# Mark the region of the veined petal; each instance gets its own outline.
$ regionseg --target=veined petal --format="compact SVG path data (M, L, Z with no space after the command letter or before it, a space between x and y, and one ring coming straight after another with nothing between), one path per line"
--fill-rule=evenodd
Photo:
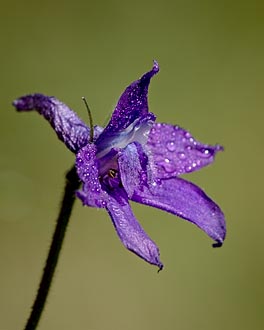
M178 175L191 172L199 169L212 163L217 152L224 149L219 145L213 146L201 143L195 140L189 132L177 126L161 123L155 123L150 131L147 146L150 150L152 154L154 163L157 167L157 174L159 178L167 178L174 177Z
M122 184L127 193L129 198L133 195L135 190L138 186L152 184L152 172L149 166L149 161L148 157L143 148L141 144L135 142L130 144L120 152L120 155L118 159L119 170Z
M103 190L99 181L99 175L97 162L96 155L96 146L93 144L88 144L78 152L76 156L76 169L79 177L83 183L82 190L78 191L76 194L82 201L84 205L101 208L106 206L108 199L108 194Z
M203 230L207 235L217 242L216 246L221 246L225 238L226 231L224 215L219 207L197 186L187 181L180 178L172 178L170 179L166 179L160 180L160 184L154 185L151 189L146 186L138 187L131 199L136 202L159 208L176 215L193 223Z
M148 93L148 89L151 78L159 71L158 63L154 60L153 68L148 72L143 75L140 79L135 81L130 85L126 89L120 98L109 122L105 129L99 138L98 145L100 144L103 139L109 139L112 135L122 131L132 124L135 120L148 113L148 102L147 97Z
M109 197L109 201L107 204L107 209L120 239L126 248L133 252L143 259L151 264L158 266L162 270L163 266L159 258L159 250L155 243L149 238L135 218L129 205L125 191L121 188L114 190Z
M58 100L58 99L40 94L32 94L21 97L13 102L13 104L18 111L28 111L35 110L45 117L50 123L56 132L60 140L63 141L68 148L75 153L82 147L88 143L89 139L90 130L82 120L66 105Z
M120 132L112 132L112 135L107 137L106 135L104 139L101 139L101 135L95 142L98 151L97 156L100 158L106 155L111 149L116 148L125 148L129 144L133 142L138 142L143 145L145 145L148 139L149 133L154 122L156 118L152 113L147 113L149 114L143 115L137 119L130 125L124 130Z

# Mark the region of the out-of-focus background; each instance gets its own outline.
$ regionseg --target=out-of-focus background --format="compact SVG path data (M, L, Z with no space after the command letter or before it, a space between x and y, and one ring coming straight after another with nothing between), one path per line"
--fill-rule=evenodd
M149 95L150 109L157 115L158 121L178 124L190 130L196 138L206 143L219 143L225 146L225 151L217 156L215 164L198 172L188 175L188 179L201 186L222 208L226 216L228 233L224 247L213 249L209 238L190 223L158 210L133 204L133 209L141 224L159 247L165 268L158 274L156 269L126 250L121 244L105 211L81 207L80 200L76 203L49 299L38 329L91 330L161 330L225 329L260 330L264 327L263 193L264 48L264 1L137 1L22 1L14 0L1 2L0 23L0 96L0 330L22 329L27 318L36 291L53 230L64 183L64 173L73 165L74 157L57 138L47 122L36 113L17 113L11 105L13 99L24 94L38 92L55 96L66 103L88 122L88 117L80 96L86 95L96 124L104 125L123 89L150 68L154 58L160 63L160 73L152 80Z

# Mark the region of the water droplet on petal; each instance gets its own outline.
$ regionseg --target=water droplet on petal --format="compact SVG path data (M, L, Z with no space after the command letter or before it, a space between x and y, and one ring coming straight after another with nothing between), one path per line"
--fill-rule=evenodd
M164 168L167 173L171 173L174 172L175 168L172 164L167 164L169 163L165 164L164 163Z
M191 135L187 130L184 134L185 137L187 138L191 138Z
M187 173L192 171L192 169L193 169L191 165L187 165L189 166L185 166L185 170Z
M175 169L175 167L173 163L170 159L166 158L159 164L159 165L163 167L166 172L169 173L173 172ZM156 179L155 181L159 184Z
M179 159L183 160L186 159L186 156L184 152L178 152L177 154L179 158Z
M202 154L202 157L207 158L209 158L211 155L211 153L209 149L203 149L201 150Z
M168 142L167 143L167 149L172 152L175 151L176 147L175 143L173 142L175 141L170 141Z

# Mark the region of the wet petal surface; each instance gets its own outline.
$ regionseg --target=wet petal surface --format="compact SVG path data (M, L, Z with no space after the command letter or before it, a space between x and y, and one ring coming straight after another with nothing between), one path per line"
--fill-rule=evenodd
M174 178L161 180L159 184L155 184L151 189L146 186L138 187L131 199L136 202L151 206L156 207L176 215L193 223L203 230L207 235L217 242L219 246L224 242L226 232L224 216L220 208L197 186L187 181L180 178Z
M195 140L189 132L177 126L161 123L155 123L150 131L147 145L152 154L154 162L157 167L157 174L159 178L168 178L177 176L185 173L189 173L208 165L213 162L215 154L224 149L218 145L214 146L203 144Z
M75 153L82 147L88 143L89 139L90 130L82 120L66 105L58 100L58 99L40 94L30 94L22 97L14 101L13 104L18 111L28 111L35 110L45 117L44 118L48 120L56 132L60 140L65 143L68 148Z
M119 132L124 130L136 120L142 116L148 114L148 89L151 78L159 71L158 63L154 60L153 68L148 72L143 75L140 79L135 81L129 85L121 96L114 111L110 120L104 131L99 138L98 145L102 142L103 139L109 139L113 134L115 135Z
M96 154L96 146L93 144L89 144L84 147L77 153L76 160L76 166L77 172L79 177L83 183L82 190L77 192L77 196L82 200L83 204L88 206L95 207L105 207L108 200L108 195L102 188L99 179L98 167L97 163Z
M163 266L159 258L159 250L155 243L151 240L137 221L134 216L128 202L127 196L125 191L121 188L115 190L111 193L109 201L107 204L107 209L120 239L126 248L133 252L143 259L151 264L155 265L162 269Z

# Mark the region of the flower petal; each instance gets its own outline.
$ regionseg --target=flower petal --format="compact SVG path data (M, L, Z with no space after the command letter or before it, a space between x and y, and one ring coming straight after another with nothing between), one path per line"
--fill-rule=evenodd
M148 139L148 136L152 126L156 118L152 113L148 113L147 115L143 115L137 119L130 125L124 130L122 132L112 133L111 137L107 136L103 139L97 139L95 142L98 151L97 156L100 158L108 154L111 149L116 148L116 149L125 148L129 144L135 141L145 145Z
M63 103L53 97L49 97L41 94L32 94L21 97L13 102L13 104L18 111L25 111L36 110L48 120L56 132L60 140L62 140L69 149L75 153L82 147L88 143L90 131L86 124L80 120L78 116L67 106Z
M149 161L148 157L143 148L141 144L135 142L130 144L120 152L120 155L118 159L119 170L122 184L127 193L129 198L133 195L135 190L138 186L152 184L152 173L149 167Z
M82 201L84 205L101 208L105 207L108 200L108 194L103 190L99 181L99 176L96 155L96 146L93 144L88 144L78 152L76 156L76 166L77 172L79 177L83 183L82 190L78 191L76 194Z
M163 266L159 258L159 250L155 243L149 238L135 218L129 205L125 191L121 188L114 190L111 194L109 198L109 202L107 204L107 209L120 239L126 248L133 252L143 259L151 264L158 266L161 270Z
M136 202L159 208L183 218L193 223L203 230L210 237L218 243L214 246L221 246L225 238L226 231L224 215L221 210L200 188L189 182L180 178L172 178L170 179L166 179L160 180L160 184L156 184L150 188L146 186L138 187L131 199Z
M154 61L153 68L148 72L143 75L139 80L135 81L130 85L126 89L120 98L109 122L104 131L99 138L98 143L99 145L103 139L109 139L112 135L122 131L126 129L130 125L138 118L148 113L148 102L147 98L148 92L148 87L151 79L159 70L158 62Z
M157 174L159 178L168 178L197 170L213 162L215 154L224 149L218 145L214 146L203 144L195 140L189 132L177 126L161 123L155 123L153 126L149 134L149 138L147 144L152 154L155 165L156 164L158 173Z

